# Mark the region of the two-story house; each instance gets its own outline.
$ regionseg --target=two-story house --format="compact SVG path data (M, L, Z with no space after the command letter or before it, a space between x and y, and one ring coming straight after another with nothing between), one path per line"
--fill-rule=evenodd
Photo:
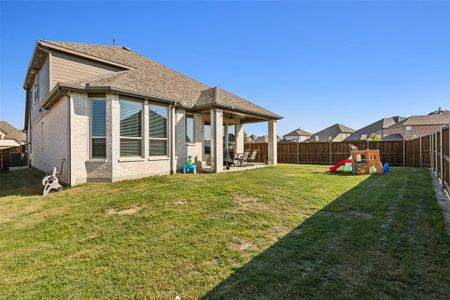
M403 139L408 140L431 134L439 130L442 126L450 124L450 112L440 108L437 110L432 112L427 115L416 115L406 118L394 125L384 130L385 135L399 135L403 137Z
M310 138L311 135L312 134L300 128L298 128L294 130L284 135L283 134L283 138L282 142L303 142Z
M200 168L207 165L215 172L223 171L224 150L232 150L236 153L243 153L244 141L243 124L257 122L268 122L269 163L277 164L277 121L283 117L218 87L210 87L143 56L126 47L84 44L67 42L37 41L26 75L23 87L26 91L25 127L27 131L32 155L32 166L47 171L64 161L61 180L69 184L74 185L90 181L114 181L123 179L173 173L182 166L188 156L192 156Z
M317 132L311 135L305 142L340 142L344 140L353 133L355 132L355 130L342 124L335 124L331 126Z

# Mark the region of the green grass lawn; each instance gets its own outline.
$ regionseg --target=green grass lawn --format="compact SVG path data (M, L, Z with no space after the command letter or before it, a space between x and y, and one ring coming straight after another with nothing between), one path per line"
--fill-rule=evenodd
M172 299L178 294L182 299L203 298L295 299L300 298L450 298L450 239L445 230L443 215L435 199L428 170L395 167L389 175L351 176L327 173L324 166L278 165L279 166L234 173L164 176L116 183L83 185L44 197L39 196L41 175L32 169L0 174L0 298L149 298Z

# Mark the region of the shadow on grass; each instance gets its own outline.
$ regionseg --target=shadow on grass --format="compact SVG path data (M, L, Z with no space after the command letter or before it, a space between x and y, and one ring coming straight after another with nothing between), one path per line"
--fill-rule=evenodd
M299 226L239 269L209 292L203 299L269 299L330 298L369 298L404 297L421 298L429 294L445 298L450 292L446 287L445 265L446 265L445 249L450 246L449 239L443 242L433 241L418 234L413 234L406 221L402 224L393 217L398 213L402 214L399 218L409 220L420 204L412 203L410 199L418 195L410 194L410 198L404 198L408 192L408 187L402 186L408 179L395 179L396 173L385 176L370 176L356 187L337 198L328 205L307 219ZM412 257L424 247L441 247L443 256L436 256L433 262L439 265L423 267L415 261L420 259L420 253L416 259ZM408 208L399 210L402 201L409 201ZM426 279L422 278L427 272L432 275ZM411 262L404 258L411 256ZM329 173L335 175L347 174Z
M33 168L28 168L14 171L10 171L0 172L0 197L11 196L17 195L18 196L25 196L42 195L42 186L41 181L44 175L43 173Z

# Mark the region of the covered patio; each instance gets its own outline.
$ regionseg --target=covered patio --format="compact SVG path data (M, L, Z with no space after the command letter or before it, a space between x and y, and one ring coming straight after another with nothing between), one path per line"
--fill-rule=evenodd
M258 168L277 164L277 119L269 117L246 112L236 109L227 109L212 107L211 108L200 111L202 121L203 143L203 163L200 169L203 172L212 172L216 173L224 171L235 171ZM241 158L248 149L244 149L245 140L244 133L244 124L266 122L268 133L268 154L266 159L267 163L262 163L248 162L244 160L242 164L235 159ZM227 163L232 164L227 169Z

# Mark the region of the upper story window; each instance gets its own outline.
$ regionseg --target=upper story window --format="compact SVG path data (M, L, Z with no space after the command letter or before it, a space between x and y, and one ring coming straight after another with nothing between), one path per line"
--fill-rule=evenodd
M168 106L164 105L153 104L149 104L149 156L168 156Z
M194 141L194 116L190 114L186 114L185 121L185 127L186 135L185 133L186 138L186 142L191 143L195 142Z
M36 76L33 87L33 98L34 102L37 102L39 99L39 72Z
M105 99L92 99L91 102L91 158L106 158L106 103Z
M407 132L411 132L412 130L412 126L406 126L406 128L405 128Z
M142 156L142 114L143 106L141 102L120 99L120 156Z

